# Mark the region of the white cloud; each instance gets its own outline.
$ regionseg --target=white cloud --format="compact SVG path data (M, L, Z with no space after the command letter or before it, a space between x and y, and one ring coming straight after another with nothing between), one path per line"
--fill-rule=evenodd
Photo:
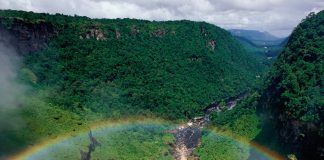
M77 14L77 15L88 16L94 18L135 18L153 20L172 20L185 19L209 22L225 28L236 28L261 30L270 32L280 36L288 35L291 31L309 12L313 11L317 12L324 9L324 2L321 0L67 0L2 0L0 3L0 9L15 9L39 12L60 13L72 15Z

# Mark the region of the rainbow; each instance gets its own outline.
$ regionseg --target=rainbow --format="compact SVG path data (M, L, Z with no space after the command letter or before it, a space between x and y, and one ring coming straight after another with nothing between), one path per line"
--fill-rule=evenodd
M231 139L234 140L240 144L250 148L254 153L255 156L259 156L258 157L254 157L254 159L267 160L283 160L287 159L285 158L281 155L259 144L255 142L251 142L248 140L246 138L231 134L229 134L226 132L216 131L218 130L214 128L207 130L211 133L218 136L221 136L227 139Z
M39 158L35 158L35 155L43 154L47 155L45 154L53 150L50 149L55 148L55 145L64 145L64 143L74 138L74 139L81 136L86 137L89 129L84 129L74 133L70 133L56 137L53 137L46 140L35 145L31 146L16 154L8 158L10 160L33 160ZM122 128L126 126L143 125L143 126L148 125L153 125L157 126L162 125L177 126L169 121L167 121L160 119L140 118L136 118L129 118L126 120L110 120L98 122L89 125L93 133L98 132L109 129L112 132L118 128ZM254 143L250 143L243 140L238 140L224 134L218 133L211 131L212 135L213 134L231 139L241 144L248 146L254 150L260 155L261 155L262 159L269 160L278 160L285 159L278 154L258 144Z

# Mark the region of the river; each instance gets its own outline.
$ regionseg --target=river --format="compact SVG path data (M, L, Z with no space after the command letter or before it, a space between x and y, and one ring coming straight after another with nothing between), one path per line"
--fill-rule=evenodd
M214 102L204 109L204 115L199 117L195 117L187 122L186 124L182 125L181 125L176 129L168 131L170 133L174 134L175 140L175 144L173 147L172 154L175 160L186 160L191 156L195 156L193 155L192 154L193 150L200 145L201 141L201 133L203 128L207 126L210 121L210 114L214 112L221 112L225 110L230 110L234 108L237 104L237 102L241 100L247 96L249 92L245 92L233 97L229 98L224 101L225 105L220 102ZM191 157L191 159L199 159L199 157Z

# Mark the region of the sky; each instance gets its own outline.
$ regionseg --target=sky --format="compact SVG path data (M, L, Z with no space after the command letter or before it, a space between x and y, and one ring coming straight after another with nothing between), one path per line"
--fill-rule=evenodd
M293 29L297 26L299 22L311 12L318 12L324 9L324 0L0 0L0 9L10 9L51 13L60 13L70 15L74 15L87 16L93 18L131 18L162 21L167 20L179 20L184 19L198 21L205 21L227 29L250 29L269 32L279 37L283 37L289 35Z

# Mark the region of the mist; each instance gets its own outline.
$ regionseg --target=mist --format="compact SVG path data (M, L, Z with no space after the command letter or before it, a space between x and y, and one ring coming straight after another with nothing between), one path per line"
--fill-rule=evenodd
M26 90L26 86L23 85L18 82L18 70L21 63L20 59L14 49L0 42L0 132L6 130L19 129L23 125L22 120L19 115L20 115L20 107L22 103L22 99L21 99L24 94Z

